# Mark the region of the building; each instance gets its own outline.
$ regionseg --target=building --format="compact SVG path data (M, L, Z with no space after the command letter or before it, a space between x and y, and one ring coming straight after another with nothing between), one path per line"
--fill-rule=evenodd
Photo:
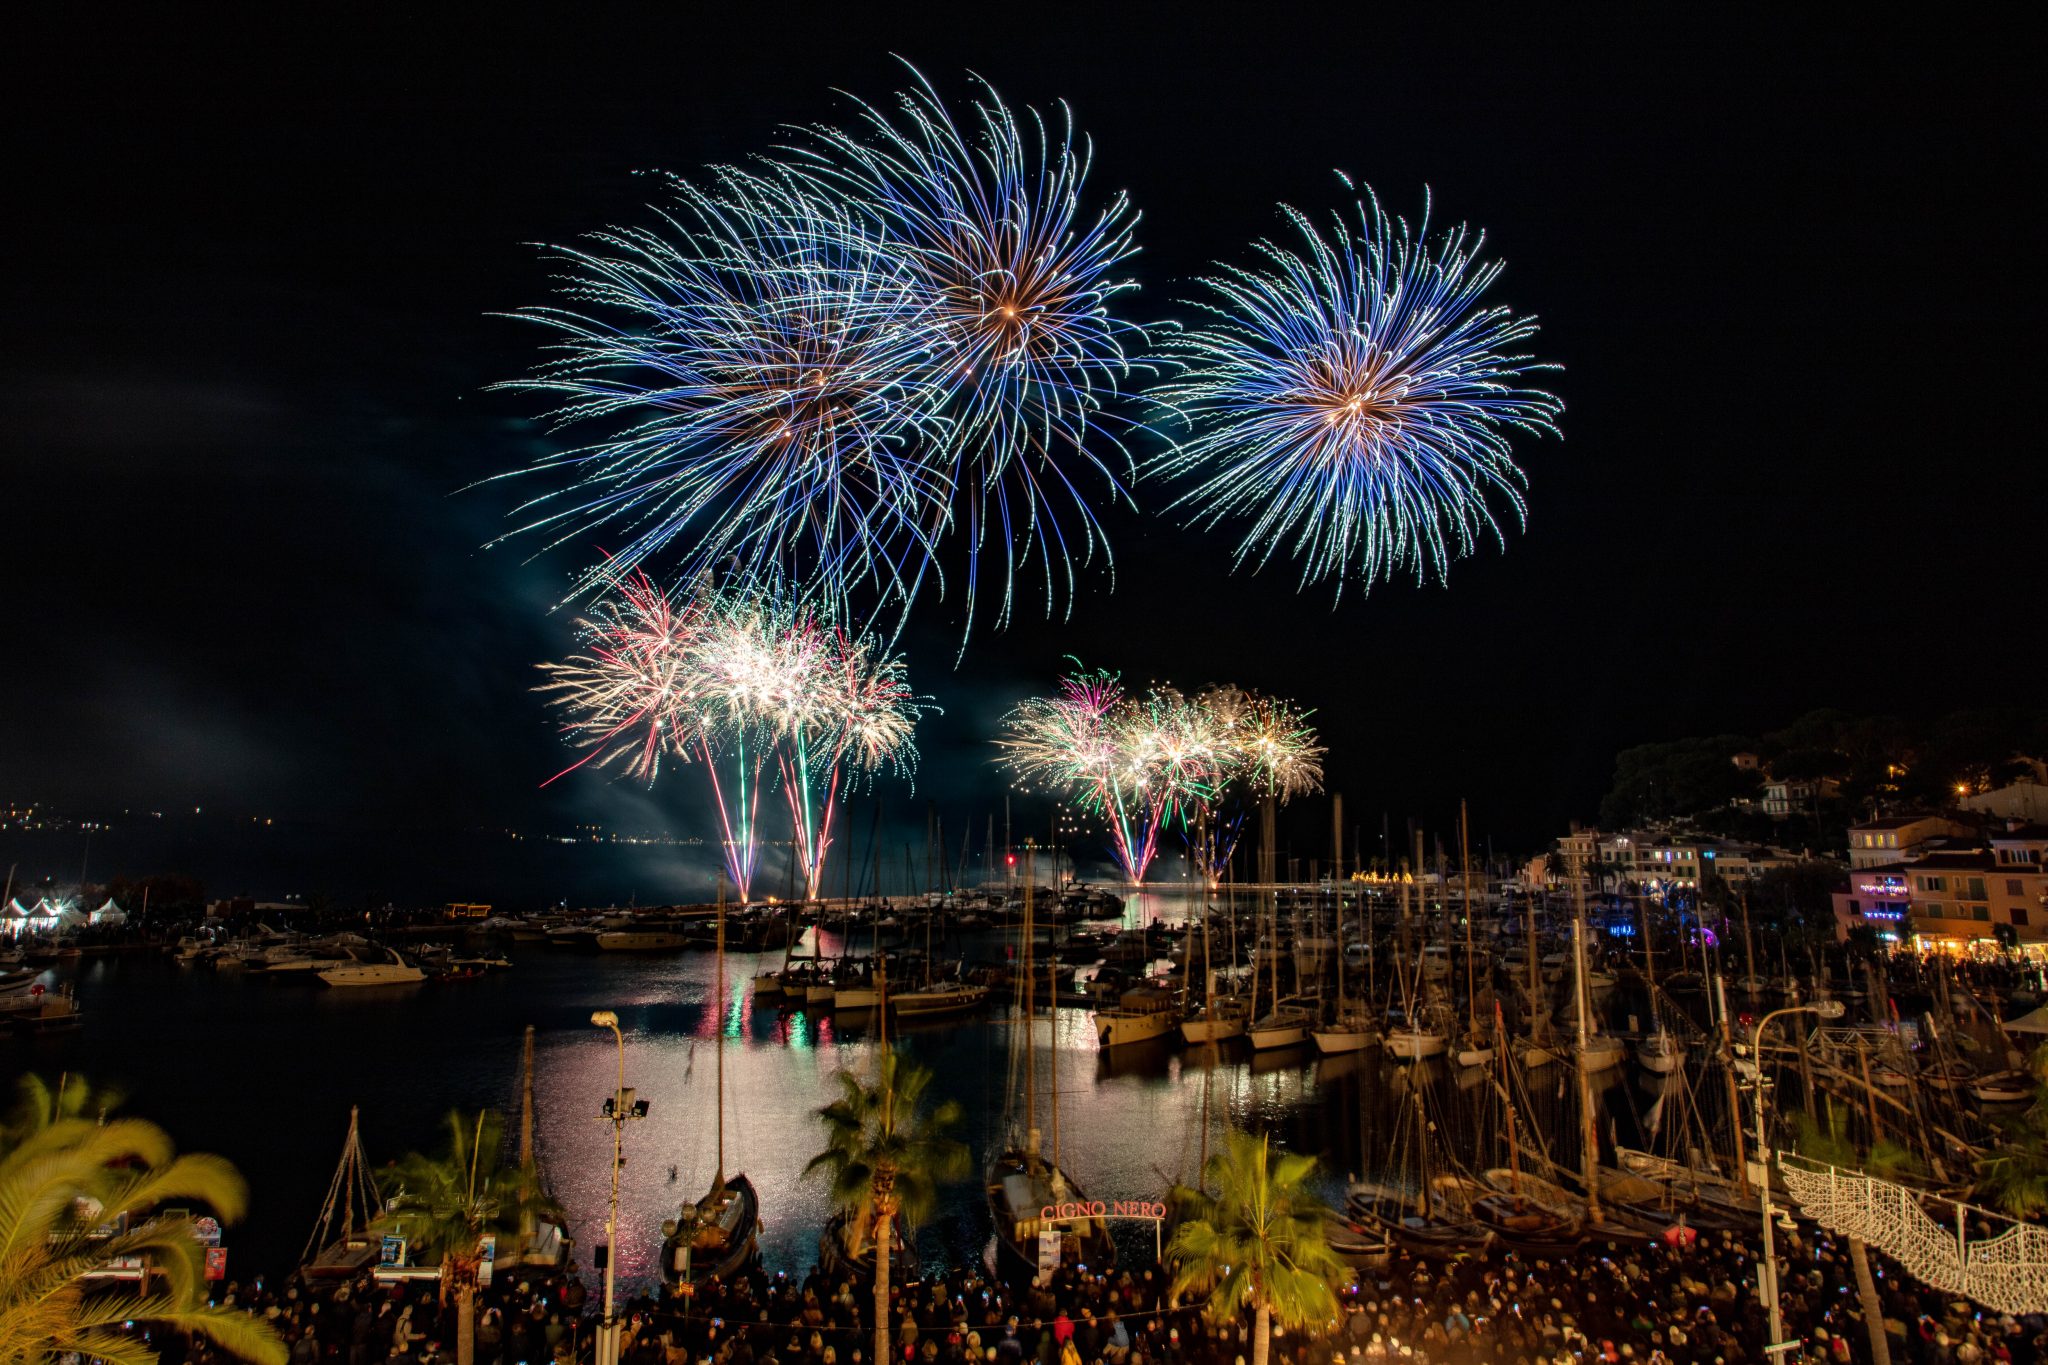
M2011 851L2027 848L2027 839L2006 839L2007 861L2001 861L1999 848L1932 852L1903 869L1910 886L1910 911L1916 944L1948 946L1995 941L1995 927L2009 925L2021 944L2048 944L2048 877L2039 861L2010 861Z
M1705 835L1656 830L1606 834L1590 830L1575 830L1558 840L1557 878L1568 886L1570 868L1602 866L1607 889L1618 890L1655 885L1695 890L1708 873L1737 884L1754 880L1770 869L1799 863L1802 856L1779 849L1743 844Z
M1817 800L1825 801L1835 798L1839 791L1839 783L1830 777L1816 780L1792 780L1772 779L1764 786L1763 811L1773 819L1783 820L1797 815L1810 814Z
M1849 858L1852 869L1915 861L1926 853L1964 841L1969 846L1975 847L1978 834L1969 827L1942 816L1930 815L1908 815L1880 819L1853 826L1848 831Z
M1861 866L1851 869L1846 888L1833 894L1838 941L1846 940L1850 929L1873 927L1884 942L1899 942L1911 910L1912 889L1908 863L1895 862Z
M2000 819L2039 822L2048 821L2048 786L2031 776L1992 791L1963 797L1957 802L1960 808L1993 816Z

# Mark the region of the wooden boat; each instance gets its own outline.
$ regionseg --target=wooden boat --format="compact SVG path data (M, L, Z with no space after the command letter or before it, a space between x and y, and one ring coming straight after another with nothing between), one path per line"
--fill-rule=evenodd
M2036 1087L2032 1076L2027 1071L2003 1070L1977 1076L1968 1082L1966 1088L1980 1102L1998 1104L2027 1102L2036 1096Z
M1093 1012L1092 1021L1100 1046L1105 1049L1160 1038L1174 1031L1180 1022L1173 993L1151 984L1141 984L1120 994L1116 1005Z
M662 1279L666 1285L673 1286L716 1278L727 1281L758 1257L759 1207L755 1188L743 1173L716 1182L703 1198L683 1208L677 1219L663 1221Z
M725 1174L724 1107L724 1050L726 1030L716 1029L716 1172L707 1193L693 1204L683 1205L676 1218L661 1223L663 1242L661 1273L665 1285L680 1286L711 1278L728 1279L757 1260L760 1221L758 1194L746 1174ZM723 877L720 877L714 945L717 956L712 1001L726 1001L726 908Z
M1656 1034L1642 1040L1637 1049L1637 1060L1645 1069L1660 1075L1671 1074L1684 1066L1688 1053L1685 1044L1675 1036L1660 1029Z
M1312 1030L1311 1036L1319 1053L1327 1055L1360 1051L1381 1042L1381 1035L1370 1014L1362 1005L1346 1005L1330 1023Z
M1247 1026L1247 1034L1255 1050L1265 1050L1296 1046L1306 1041L1315 1023L1315 1013L1304 1005L1284 1002Z
M1104 1273L1115 1264L1115 1247L1103 1218L1091 1216L1074 1216L1047 1221L1041 1216L1048 1207L1087 1204L1086 1196L1065 1174L1037 1155L1015 1148L1000 1153L987 1172L986 1191L994 1233L988 1268L994 1275L1013 1285L1027 1285L1039 1274L1039 1235L1047 1230L1059 1232L1059 1264L1085 1266L1093 1273Z
M1425 1201L1374 1185L1354 1186L1346 1202L1349 1217L1366 1229L1377 1231L1412 1256L1443 1261L1484 1249L1493 1239L1492 1231L1474 1220L1459 1206L1437 1201Z
M864 1233L851 1246L847 1235L848 1217L844 1211L834 1211L819 1238L819 1268L828 1281L847 1280L859 1284L872 1284L876 1268L876 1246ZM916 1263L899 1218L891 1222L890 1270L892 1283L906 1283L915 1278Z
M1243 1035L1248 1023L1249 1006L1241 996L1219 994L1211 997L1195 1014L1182 1021L1180 1029L1184 1041L1191 1045L1220 1042Z

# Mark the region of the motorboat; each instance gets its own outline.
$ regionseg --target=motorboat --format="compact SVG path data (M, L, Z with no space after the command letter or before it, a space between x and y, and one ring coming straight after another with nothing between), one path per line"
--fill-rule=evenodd
M321 981L331 987L363 987L417 983L426 979L421 967L406 961L396 950L385 948L381 960L358 960L320 970L317 974Z
M688 946L689 938L674 928L651 927L608 929L596 935L596 945L599 950L610 952L667 952L680 950Z

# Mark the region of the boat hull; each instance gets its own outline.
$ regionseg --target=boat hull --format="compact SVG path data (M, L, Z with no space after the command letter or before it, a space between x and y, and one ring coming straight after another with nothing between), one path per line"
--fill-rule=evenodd
M1397 1061L1412 1062L1443 1055L1448 1049L1448 1040L1441 1034L1408 1030L1398 1030L1389 1034L1385 1040L1385 1050Z
M1319 1030L1312 1031L1311 1037L1318 1052L1325 1055L1341 1054L1366 1050L1379 1041L1379 1035L1372 1031L1346 1030Z

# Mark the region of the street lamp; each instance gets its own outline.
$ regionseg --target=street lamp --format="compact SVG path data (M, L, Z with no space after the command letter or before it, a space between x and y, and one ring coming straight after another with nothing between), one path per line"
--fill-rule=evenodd
M1756 1066L1755 1093L1755 1118L1759 1164L1764 1176L1759 1181L1762 1241L1762 1256L1759 1266L1760 1290L1766 1301L1769 1315L1769 1340L1766 1347L1768 1353L1781 1354L1797 1343L1784 1343L1774 1244L1764 1103L1765 1083L1761 1045L1764 1030L1773 1019L1794 1014L1811 1013L1824 1020L1838 1019L1845 1013L1842 1001L1824 998L1811 1004L1790 1006L1764 1014L1753 1027L1751 1046L1752 1058Z
M614 1310L614 1295L620 1175L623 1163L623 1127L626 1120L645 1118L648 1111L648 1102L634 1099L634 1092L625 1086L623 1038L616 1013L608 1009L592 1013L591 1024L612 1030L617 1045L618 1067L616 1093L604 1102L598 1119L611 1122L614 1129L614 1151L612 1164L605 1264L603 1316L598 1329L596 1347L596 1365L618 1365L620 1329Z

